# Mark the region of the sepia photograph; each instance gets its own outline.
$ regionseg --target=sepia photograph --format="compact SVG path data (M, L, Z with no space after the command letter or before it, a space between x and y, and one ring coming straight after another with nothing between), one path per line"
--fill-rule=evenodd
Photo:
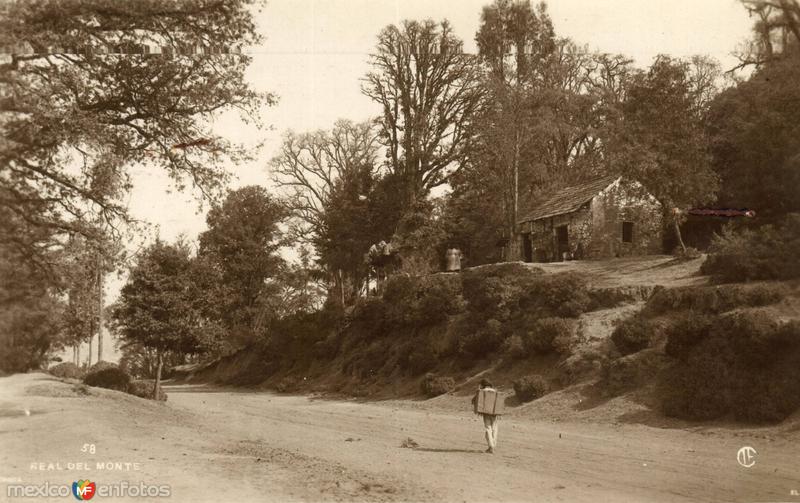
M800 503L800 0L0 0L0 501L396 503L582 503Z

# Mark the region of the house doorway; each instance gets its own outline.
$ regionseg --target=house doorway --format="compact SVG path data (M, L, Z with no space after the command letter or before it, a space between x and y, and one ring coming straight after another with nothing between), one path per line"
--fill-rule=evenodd
M533 250L532 243L531 234L523 234L523 260L528 263L533 262Z
M560 261L564 260L565 254L569 253L568 225L563 225L556 228L556 237L557 245L556 250L557 252L556 261Z

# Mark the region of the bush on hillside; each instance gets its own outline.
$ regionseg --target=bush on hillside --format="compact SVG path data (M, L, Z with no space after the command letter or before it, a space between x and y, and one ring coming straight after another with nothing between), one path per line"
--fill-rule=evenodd
M503 325L500 321L493 319L489 319L482 327L476 330L471 327L469 323L463 323L462 328L465 332L460 333L458 337L458 354L471 358L482 358L486 357L497 350L503 342L506 336Z
M636 301L637 299L630 291L619 288L603 288L597 289L586 290L590 303L586 311L591 311L603 309L610 309L625 303Z
M681 315L675 319L666 327L665 332L667 339L665 349L665 353L670 356L679 360L686 361L693 348L707 337L710 331L714 318L710 316L690 311Z
M588 291L588 287L584 278L576 273L569 272L543 276L531 286L522 304L539 310L541 316L555 316L569 318L575 318L588 311L593 303Z
M84 379L84 383L90 386L99 387L126 392L131 379L130 375L115 366L103 368L95 372L91 372L86 375Z
M387 321L387 306L380 297L368 297L361 300L355 305L351 318L351 332L361 339L369 340L373 340L384 335L387 328L389 328Z
M543 396L548 392L549 386L546 380L541 376L537 374L533 374L521 378L513 382L513 388L517 397L520 402L528 402L539 398Z
M52 367L47 371L52 375L56 377L63 378L80 379L83 375L82 371L78 367L78 366L71 362L63 362Z
M613 396L617 395L651 381L669 363L667 358L656 349L649 349L625 356L609 362L603 367L603 382L606 392Z
M515 334L505 339L502 346L502 351L509 359L514 360L522 359L528 356L528 354L521 336Z
M653 323L639 315L637 315L622 321L612 332L611 339L616 347L622 355L628 355L642 350L648 347L655 336L657 332L657 326Z
M433 397L448 393L455 389L455 382L452 377L444 376L437 376L434 374L428 373L421 382L421 390L426 397Z
M87 374L93 373L110 368L120 368L117 364L106 361L101 360L94 364L88 369Z
M710 328L706 336L677 354L684 356L684 360L676 362L674 369L659 383L663 391L662 404L665 414L686 419L707 420L731 414L738 420L750 422L781 421L800 407L800 321L781 324L763 312L749 311L729 315L717 316L710 320Z
M464 306L461 294L461 284L459 278L453 275L438 275L419 277L413 277L405 275L396 275L387 280L382 299L385 309L385 322L392 327L402 327L407 326L415 328L433 325L443 322L449 316L462 311Z
M709 251L709 256L701 267L701 272L711 276L716 282L742 282L754 280L792 279L800 277L800 263L797 259L797 252L800 248L800 214L788 214L777 226L766 225L756 229L747 229L735 230L730 224L724 228L722 234L715 236Z
M154 399L154 382L149 380L134 380L129 383L127 392L138 397L148 399ZM161 388L158 399L158 401L167 401L167 395Z
M572 327L569 321L563 318L551 317L553 318L544 318L535 320L528 331L524 333L522 340L525 349L528 355L541 354L548 354L559 350L567 346L572 334Z
M504 263L464 271L461 275L463 287L463 297L469 307L469 311L474 315L486 319L508 320L514 312L519 311L521 301L530 295L531 290L545 277L540 269L533 268L519 263Z
M650 315L657 315L682 310L691 310L708 313L719 313L726 312L739 307L755 307L773 304L781 300L791 292L786 285L778 283L771 284L710 286L695 286L672 288L658 288L646 304L646 312Z
M434 347L426 340L417 339L411 344L404 362L401 362L401 366L409 371L412 376L417 376L434 368L438 362L438 355Z

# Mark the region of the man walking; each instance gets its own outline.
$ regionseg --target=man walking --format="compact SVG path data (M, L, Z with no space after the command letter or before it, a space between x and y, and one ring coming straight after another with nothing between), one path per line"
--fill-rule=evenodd
M490 391L496 393L498 392L487 379L482 379L478 390L472 400L473 408L477 414L482 415L485 429L485 435L488 446L487 453L493 454L497 443L499 415L482 412L478 411L478 401L481 390Z

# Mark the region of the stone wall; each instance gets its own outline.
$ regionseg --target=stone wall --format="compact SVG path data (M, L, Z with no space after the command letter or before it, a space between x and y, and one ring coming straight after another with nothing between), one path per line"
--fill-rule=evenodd
M581 259L653 254L662 253L662 216L660 204L644 191L640 184L634 183L614 183L575 212L523 224L521 229L523 244L525 238L524 234L528 234L533 251L532 256L534 262L561 260L557 239L557 228L566 224L568 231L568 253L570 258ZM633 222L632 242L628 243L623 242L623 222Z

